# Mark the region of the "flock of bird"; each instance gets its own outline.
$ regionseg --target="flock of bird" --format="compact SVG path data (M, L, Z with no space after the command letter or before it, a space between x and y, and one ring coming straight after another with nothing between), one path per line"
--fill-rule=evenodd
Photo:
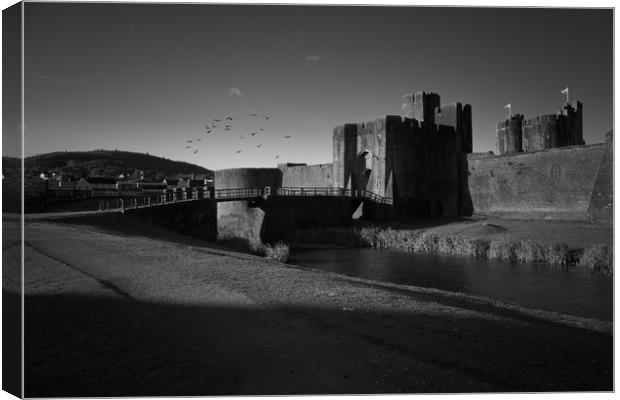
M232 133L233 125L233 117L227 115L223 120L219 118L215 118L209 123L205 123L203 134L206 135L205 140L211 135L221 131L222 126L223 124L223 133L229 135ZM185 149L192 151L196 156L199 152L198 143L203 142L203 138L199 137L194 139L187 139ZM269 116L265 115L261 115L254 113L249 113L248 116L252 118L254 123L261 122L269 120ZM250 132L245 133L253 137L265 134L265 131L263 127L258 126L257 128ZM244 140L248 136L244 136L244 132L239 132L239 140ZM288 139L292 138L291 134L281 137L284 139ZM237 149L235 154L239 155L243 152L241 149ZM262 148L263 144L261 143L256 144L256 148ZM276 155L274 159L279 159L280 155Z

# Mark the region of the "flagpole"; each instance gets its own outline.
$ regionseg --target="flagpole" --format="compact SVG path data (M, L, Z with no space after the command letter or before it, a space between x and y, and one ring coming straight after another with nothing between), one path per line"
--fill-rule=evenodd
M566 94L566 102L568 105L569 101L569 89L567 86L565 89L561 91L561 94Z
M508 109L508 119L512 118L511 117L511 103L508 104L503 108Z

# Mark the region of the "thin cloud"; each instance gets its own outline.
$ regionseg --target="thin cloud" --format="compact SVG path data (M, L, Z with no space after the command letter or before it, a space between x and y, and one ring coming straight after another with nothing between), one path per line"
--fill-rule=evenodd
M230 88L228 92L229 96L235 96L239 97L243 95L243 94L239 88Z
M290 33L283 37L282 38L282 44L286 45L290 43L291 44L302 42L307 38L306 34L303 32L293 32L295 33Z
M305 61L312 62L317 62L321 60L321 56L315 55L309 55L305 57Z

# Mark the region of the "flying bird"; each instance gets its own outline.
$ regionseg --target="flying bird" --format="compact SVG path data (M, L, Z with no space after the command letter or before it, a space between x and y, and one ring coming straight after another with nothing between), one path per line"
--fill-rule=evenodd
M260 131L264 131L264 129L263 128L259 128Z
M207 129L206 132L207 134L211 134L212 130L211 132L211 129Z
M261 116L265 119L269 119L269 117L264 115Z
M250 113L247 115L252 116L257 116L257 114L255 113Z
M237 150L236 153L237 154L239 154L243 152L241 150Z
M280 157L278 154L275 158L275 159L279 159Z
M221 122L221 120L219 119L213 119L213 122Z
M287 139L292 137L289 135L285 136L282 137Z
M216 123L212 123L212 128L216 128L217 127Z
M185 142L189 143L192 143L192 140L188 140Z
M197 154L198 150L197 148L194 152L194 154Z
M261 144L259 144L255 147L259 148L263 145Z
M191 145L190 147L189 145L185 147L186 149L191 148Z
M226 120L228 120L232 121L234 119L231 117L226 117Z
M249 134L252 136L254 136L259 132L253 132Z
M197 138L196 141L200 141L199 142L203 140L199 138Z

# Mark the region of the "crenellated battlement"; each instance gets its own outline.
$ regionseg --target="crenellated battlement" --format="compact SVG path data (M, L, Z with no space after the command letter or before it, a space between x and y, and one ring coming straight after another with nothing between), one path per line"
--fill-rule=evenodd
M546 114L526 119L519 113L520 124L514 118L497 124L497 142L500 155L523 151L528 152L560 147L585 144L583 140L582 103L578 102L568 103L555 114Z
M437 93L419 91L414 93L407 94L403 96L403 103L402 108L403 116L406 118L414 119L420 122L434 123L434 110L440 106L440 97Z
M309 188L320 193L369 193L378 198L390 199L390 204L376 204L355 196L345 205L341 199L326 199L315 208L319 214L333 204L343 206L336 214L345 213L345 218L367 218L375 220L403 220L423 216L459 216L476 214L534 218L589 219L598 223L610 223L613 215L613 138L610 133L606 145L582 146L582 104L578 102L566 104L555 114L545 114L525 119L524 114L516 114L496 124L499 157L491 153L472 154L472 107L458 102L442 105L438 93L417 92L403 96L402 115L386 115L359 122L342 124L333 129L333 163L315 165L281 164L277 169L221 171L216 173L216 182L223 181L230 187L282 187ZM218 212L218 225L228 226L229 220L236 224L262 216L251 203L246 202L220 206L229 213ZM293 200L285 205L298 217L306 214L305 208L312 205ZM261 236L255 230L249 238Z
M456 102L442 106L439 94L422 91L403 95L402 115L389 115L358 124L347 124L334 128L334 186L353 190L366 190L379 195L394 198L395 211L405 216L428 215L461 215L466 213L462 193L465 182L460 161L461 155L472 151L472 129L471 106Z

